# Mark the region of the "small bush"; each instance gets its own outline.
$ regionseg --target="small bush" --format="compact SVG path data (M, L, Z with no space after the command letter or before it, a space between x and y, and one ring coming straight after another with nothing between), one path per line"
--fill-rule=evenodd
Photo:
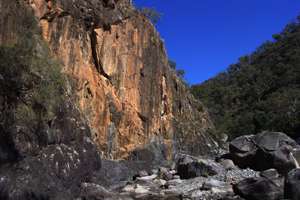
M140 11L141 13L151 20L153 24L157 24L161 18L162 14L158 12L155 8L149 8L143 7L145 8L141 8Z
M170 67L173 69L177 69L176 68L177 65L175 61L171 60L168 61Z
M176 70L176 72L177 76L181 78L182 79L184 79L185 73L186 72L182 69L180 69Z

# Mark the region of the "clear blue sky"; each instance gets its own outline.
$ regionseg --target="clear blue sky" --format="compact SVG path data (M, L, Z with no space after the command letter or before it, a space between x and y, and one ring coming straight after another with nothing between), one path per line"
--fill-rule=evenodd
M165 42L169 58L177 62L177 67L186 70L186 80L192 84L199 83L212 77L237 61L240 56L250 53L266 40L271 40L273 34L280 32L286 24L295 19L300 12L300 0L134 0L137 7L154 7L163 14L162 18L157 25L158 30Z

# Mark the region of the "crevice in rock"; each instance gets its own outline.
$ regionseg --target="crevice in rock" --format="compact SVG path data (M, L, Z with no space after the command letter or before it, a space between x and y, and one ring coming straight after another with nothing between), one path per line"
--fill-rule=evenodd
M70 16L71 14L69 12L57 9L58 10L48 10L50 11L46 13L39 19L42 20L48 20L46 21L51 22L56 18L61 18L66 16Z
M112 10L116 8L115 0L104 0L103 4L104 2L104 7L112 9Z
M109 24L103 24L103 30L106 31L110 32L111 34L111 25Z
M111 78L104 70L101 62L98 57L97 50L97 34L94 29L91 29L90 36L91 42L91 46L93 61L96 68L99 73L106 78L111 82Z
M138 113L139 118L143 121L141 122L147 123L149 119L145 116L143 115L139 112Z
M16 162L19 158L19 154L17 150L16 149L15 144L11 135L0 128L0 165L6 163L11 163Z

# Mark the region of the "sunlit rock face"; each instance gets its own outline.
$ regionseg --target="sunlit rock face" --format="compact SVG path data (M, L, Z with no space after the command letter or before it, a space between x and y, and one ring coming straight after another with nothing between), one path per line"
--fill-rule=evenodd
M104 157L113 158L126 158L134 149L146 147L148 143L160 141L165 147L164 154L170 159L175 152L182 151L197 154L204 154L211 153L216 144L209 133L214 128L204 107L191 96L187 88L169 65L164 45L153 25L142 15L135 10L129 0L99 0L28 0L27 4L33 9L35 15L38 19L44 39L48 42L52 53L60 59L64 67L64 71L72 82L72 92L77 98L81 111L87 119L92 132L93 137Z

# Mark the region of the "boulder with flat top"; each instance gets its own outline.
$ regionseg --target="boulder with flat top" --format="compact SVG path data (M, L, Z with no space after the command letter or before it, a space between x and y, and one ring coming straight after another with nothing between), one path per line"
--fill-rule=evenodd
M242 168L248 167L256 170L261 171L273 168L278 170L279 173L284 174L288 173L289 171L297 166L297 159L293 156L293 152L299 150L300 146L292 139L283 133L277 132L263 132L257 135L242 136L235 139L231 142L229 148L230 152L229 157L233 160L235 164Z

